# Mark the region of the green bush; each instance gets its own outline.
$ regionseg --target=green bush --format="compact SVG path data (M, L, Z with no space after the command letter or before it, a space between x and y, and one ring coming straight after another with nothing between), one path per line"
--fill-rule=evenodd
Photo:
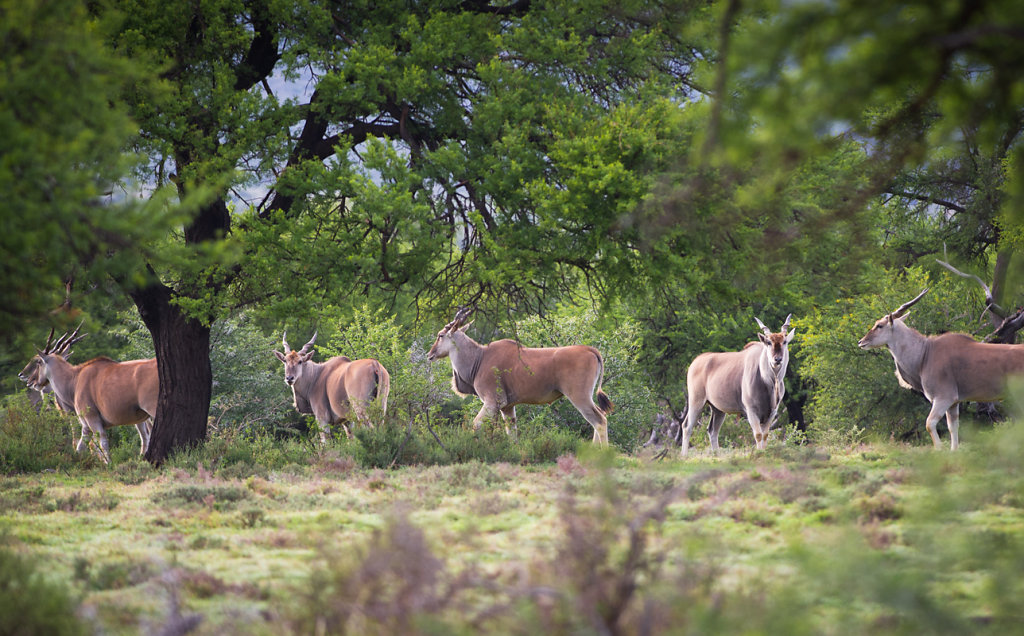
M919 269L911 268L902 277L882 270L872 286L877 292L841 300L817 309L814 314L793 321L797 331L791 354L800 358L802 372L812 386L807 410L811 437L835 438L835 431L863 430L882 437L917 438L926 435L924 424L929 408L928 402L922 395L901 387L896 380L894 361L886 349L863 351L856 344L877 320L914 297L927 286L932 290L909 311L907 325L927 335L948 331L972 332L984 303L976 299L970 286L946 275L935 281Z
M280 439L265 430L256 429L248 431L232 428L212 430L204 444L195 447L176 451L168 459L165 465L170 468L193 470L200 465L226 478L238 478L253 475L266 476L271 471L297 464L304 464L317 449L310 437L293 437L289 439Z
M75 615L77 604L66 585L49 580L44 574L45 570L27 557L16 554L6 547L0 545L0 634L44 634L57 636L92 633L90 629Z
M356 444L348 446L358 464L365 468L388 468L411 465L436 465L459 464L467 462L530 464L553 462L561 455L577 452L583 442L575 432L562 429L534 428L520 431L519 435L508 436L501 427L482 427L479 431L466 426L446 424L427 428L425 422L417 420L411 428L389 418L385 426L372 429L358 429L355 434Z
M367 468L391 468L396 466L421 464L425 465L449 463L444 451L434 440L424 436L423 432L417 427L402 425L396 418L388 418L384 425L373 428L356 428L355 437L359 443L354 448L354 456L359 464Z
M76 420L56 409L52 404L43 406L37 412L30 404L25 392L6 397L0 407L0 473L37 472L47 469L53 470L91 464L93 460L88 452L76 453L73 447L73 434L79 428Z

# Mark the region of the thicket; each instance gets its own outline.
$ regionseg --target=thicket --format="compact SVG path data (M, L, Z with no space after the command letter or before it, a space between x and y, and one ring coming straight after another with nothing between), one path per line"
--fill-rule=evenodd
M42 408L37 409L30 404L26 394L24 392L6 396L0 403L0 474L39 472L46 469L65 469L75 466L89 465L89 458L75 453L73 446L74 437L80 427L66 415L56 409L51 398L47 398Z

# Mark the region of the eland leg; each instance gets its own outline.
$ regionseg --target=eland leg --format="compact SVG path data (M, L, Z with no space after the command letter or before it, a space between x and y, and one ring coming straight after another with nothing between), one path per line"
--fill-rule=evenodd
M101 419L93 413L87 416L80 415L79 418L83 425L83 432L86 426L93 435L99 437L99 454L102 461L106 464L110 464L109 447L109 441Z
M497 405L492 403L484 402L482 407L475 417L473 421L474 430L479 430L484 422L488 420L495 419L499 411Z
M701 413L706 403L706 399L704 394L695 390L691 390L688 402L687 412L685 426L681 425L682 432L681 437L681 456L685 457L688 453L690 438L700 418Z
M148 448L152 427L151 420L147 419L135 425L140 437L140 456L144 456Z
M509 422L511 422L512 431L513 431L517 440L518 436L517 419L515 409L515 405L508 405L500 410L503 419L505 424L505 430L507 435L511 435L509 426Z
M712 406L711 409L711 417L708 426L708 436L713 453L717 453L720 449L719 442L719 432L726 417L726 413Z
M583 417L591 424L594 430L593 443L603 445L608 445L607 419L603 412L594 404L591 397L587 396L586 400L574 400L571 396L566 396Z
M81 431L80 437L75 446L76 452L81 453L88 443L91 436L91 430L86 421L80 419Z
M951 451L957 450L959 445L958 431L959 423L959 404L953 404L946 412L947 424L949 429L951 440Z
M764 450L767 446L767 442L771 426L770 422L764 424L758 419L749 415L748 417L755 441L756 448L759 450Z
M357 422L361 425L370 429L375 429L373 422L367 412L366 403L359 400L351 400L350 405L351 411L354 412Z
M954 405L953 401L934 399L929 413L927 417L926 427L933 441L933 446L937 449L941 448L942 446L937 430L938 422ZM951 426L951 438L953 436Z
M318 426L321 445L325 447L328 443L331 434L330 425L326 422L317 418L317 422ZM347 433L347 428L345 428L345 429Z

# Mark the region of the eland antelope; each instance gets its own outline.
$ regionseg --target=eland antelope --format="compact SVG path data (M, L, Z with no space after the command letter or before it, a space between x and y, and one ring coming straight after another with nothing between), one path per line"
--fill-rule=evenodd
M514 340L506 339L481 345L464 333L472 323L463 323L471 311L463 307L457 312L455 319L438 332L436 339L426 358L432 362L448 356L453 370L452 388L459 396L477 395L484 404L474 419L474 427L479 429L484 420L495 418L500 411L505 423L506 433L516 422L515 404L548 404L565 395L594 429L593 442L608 445L606 414L611 412L613 405L602 389L604 366L601 353L594 347L579 345L543 348L526 348ZM596 390L597 404L592 399Z
M385 416L390 388L390 375L381 363L374 359L351 360L344 356L336 356L321 364L311 361L314 352L310 350L316 339L316 334L298 351L291 350L287 342L285 332L282 339L284 352L273 350L274 355L285 365L285 383L292 388L295 408L301 413L314 415L319 425L321 443L326 444L332 424L341 424L347 436L351 437L351 432L346 423L351 411L359 422L372 429L373 423L366 411L366 407L375 399L379 399L381 422Z
M916 297L878 320L857 345L862 349L887 347L895 362L897 380L902 387L922 392L932 405L925 424L936 449L941 447L937 429L938 421L945 415L950 434L950 450L958 449L959 401L990 402L1000 400L1005 394L1008 377L1015 375L1024 375L1024 345L998 344L978 342L964 333L946 333L934 336L926 336L905 324L908 310L928 292L927 288Z
M731 413L741 414L750 422L757 449L765 449L769 432L778 415L778 410L785 393L784 379L789 359L788 346L796 332L789 330L791 314L783 324L780 333L773 333L759 319L754 318L761 330L758 334L759 341L748 343L743 350L736 352L708 352L698 355L690 365L687 374L688 404L686 422L682 437L681 453L684 457L688 451L690 438L705 404L711 404L711 419L708 426L708 434L713 452L719 450L718 435L726 414Z
M53 343L53 329L44 347L22 373L26 373L31 365L36 364L35 371L26 375L24 379L33 381L37 390L51 388L61 409L75 412L81 424L81 436L76 445L76 451L81 452L91 434L99 437L100 457L107 464L110 460L108 439L105 428L113 426L134 425L139 433L141 445L140 453L144 455L148 447L151 430L150 419L155 415L159 390L156 359L117 362L105 357L98 357L78 365L71 365L66 358L70 353L70 346L82 338L77 329L71 334L66 334Z

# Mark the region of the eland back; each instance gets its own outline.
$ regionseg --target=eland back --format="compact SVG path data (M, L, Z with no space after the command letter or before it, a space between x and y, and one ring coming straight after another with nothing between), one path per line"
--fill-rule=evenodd
M909 308L921 299L930 289L925 289L915 298L878 320L857 344L862 349L887 347L895 362L897 380L901 386L921 392L932 404L925 424L935 447L940 448L941 444L937 431L938 422L945 415L950 434L950 449L958 449L959 402L989 402L1001 400L1005 395L1008 379L1016 375L1024 375L1024 345L982 343L963 333L948 333L932 336L924 335L905 324Z
M706 404L710 404L711 416L707 430L712 450L719 450L718 435L726 414L734 413L743 415L751 425L757 449L765 449L770 430L777 417L779 408L785 393L784 378L789 361L788 345L796 332L789 330L790 315L782 326L780 333L772 333L759 319L755 318L761 330L758 334L759 340L748 344L739 352L709 352L698 355L689 366L687 374L688 401L685 426L682 437L682 456L687 454L692 433Z
M594 347L578 345L560 347L530 348L508 338L482 345L464 333L472 323L463 324L470 311L464 308L439 333L427 356L431 362L446 357L450 359L453 373L452 388L459 395L477 395L484 404L473 421L477 430L486 419L493 419L501 412L507 434L516 424L515 404L549 404L565 395L594 429L593 442L608 445L607 416L614 407L602 389L604 367L602 354ZM593 399L596 390L597 404Z
M320 429L321 443L326 444L332 424L341 424L347 436L352 437L347 422L354 413L356 420L369 428L373 428L373 422L366 409L375 400L379 401L381 422L385 416L390 388L390 375L381 363L374 359L351 360L344 356L336 356L321 364L311 361L314 352L309 350L315 344L316 334L298 351L291 350L287 342L285 333L282 339L284 352L273 351L274 355L285 365L285 382L292 388L295 408L301 413L314 415Z

